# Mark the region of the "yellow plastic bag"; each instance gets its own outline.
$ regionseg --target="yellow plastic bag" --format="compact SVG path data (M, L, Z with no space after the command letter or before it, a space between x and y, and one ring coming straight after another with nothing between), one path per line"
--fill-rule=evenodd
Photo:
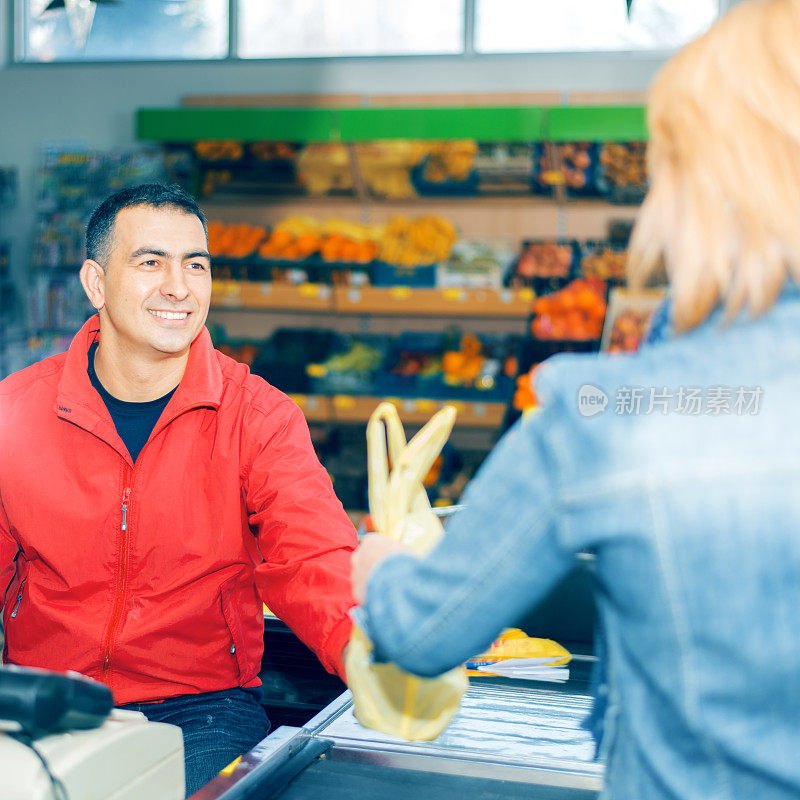
M450 406L443 407L407 444L395 406L383 402L372 415L367 428L370 512L379 535L385 535L408 544L419 556L433 548L443 534L441 522L432 512L422 481L447 440L455 420L455 409ZM469 685L463 665L435 678L423 678L409 674L390 663L376 664L370 658L373 645L363 630L355 625L347 650L345 666L348 685L353 694L355 716L361 724L379 731L411 740L435 739L458 711L461 698Z

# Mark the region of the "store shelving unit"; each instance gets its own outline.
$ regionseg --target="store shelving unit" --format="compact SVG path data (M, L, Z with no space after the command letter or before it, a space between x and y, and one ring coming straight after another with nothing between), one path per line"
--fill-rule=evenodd
M646 138L645 113L643 105L586 105L582 106L532 106L345 108L209 108L187 107L167 109L151 108L138 109L136 117L136 132L140 139L175 143L211 139L230 139L260 141L355 142L382 139L453 139L472 138L485 141L571 141L588 139L593 141L642 140Z
M267 282L227 281L213 281L212 296L212 308L228 310L245 310L312 312L323 314L340 314L404 316L465 317L481 317L526 320L535 294L529 289L513 289L435 288L330 286L325 284L309 283L296 285Z
M0 380L6 376L11 370L8 348L14 329L14 309L16 293L12 276L11 251L10 231L4 221L5 213L16 205L17 185L16 171L8 168L0 168Z
M446 404L454 406L458 413L458 423L460 427L494 431L501 425L506 409L506 402L484 401L442 400L427 398L399 398L362 395L323 395L293 394L289 395L303 411L308 421L314 423L345 424L366 424L372 412L382 402L389 402L395 405L405 424L412 426L422 425L437 411Z
M202 140L269 141L352 144L385 139L470 139L493 142L549 141L553 142L646 140L645 109L639 104L585 97L564 106L548 100L526 104L487 97L483 105L432 105L423 98L394 99L389 102L366 98L341 106L332 98L316 107L282 107L252 98L190 98L179 108L142 108L136 114L136 133L140 139L182 145ZM264 338L280 325L334 328L342 332L399 334L405 330L439 330L454 323L477 332L527 333L533 295L530 290L494 289L452 289L265 283L219 280L214 282L210 321L223 325L233 338ZM354 179L354 192L347 196L304 197L295 192L267 195L244 183L245 194L226 194L224 187L201 202L208 216L226 223L243 222L268 226L290 216L340 217L355 222L384 223L396 215L438 214L452 221L466 237L509 240L515 245L535 236L586 239L605 239L610 220L633 217L638 209L595 199L571 199L558 192L553 196L428 196L401 200L372 197L361 181ZM323 429L363 427L381 399L394 403L407 427L421 426L446 400L425 397L389 398L375 396L292 394L311 425ZM508 411L505 402L457 401L459 434L476 451L485 451L495 441Z

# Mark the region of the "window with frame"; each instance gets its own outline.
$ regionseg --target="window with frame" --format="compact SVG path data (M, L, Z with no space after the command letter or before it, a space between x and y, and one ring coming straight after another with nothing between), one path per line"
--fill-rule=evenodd
M464 0L404 0L400 3L379 0L239 0L238 19L238 54L245 58L281 58L294 57L456 54L463 52L464 24Z
M15 0L15 60L25 62L198 60L203 59L262 59L577 52L658 51L675 49L706 30L734 0L523 0L267 0Z
M17 60L27 62L110 61L137 61L219 59L227 57L229 51L228 34L229 0L120 0L116 2L88 0L16 0Z
M720 0L633 0L629 7L624 0L486 0L476 0L475 35L475 50L480 53L510 53L608 51L655 51L676 49L707 30L720 14Z

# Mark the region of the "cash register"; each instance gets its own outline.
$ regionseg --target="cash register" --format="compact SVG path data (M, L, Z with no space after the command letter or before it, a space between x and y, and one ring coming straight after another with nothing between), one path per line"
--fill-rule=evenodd
M111 692L104 685L75 673L60 674L43 670L5 666L0 669L0 794L4 800L93 800L100 798L118 800L183 800L185 792L182 732L176 726L149 722L141 713L114 709Z

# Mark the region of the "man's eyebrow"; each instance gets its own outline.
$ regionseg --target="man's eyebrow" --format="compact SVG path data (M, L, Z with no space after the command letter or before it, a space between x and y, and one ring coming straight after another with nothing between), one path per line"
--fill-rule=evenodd
M169 259L173 257L171 253L165 251L154 247L142 247L132 252L130 258L134 259L144 255L153 255ZM184 253L182 259L201 258L205 258L210 260L210 255L207 251L201 250Z
M136 250L131 254L130 258L134 259L144 255L154 255L166 258L171 258L171 254L157 248L144 246Z

